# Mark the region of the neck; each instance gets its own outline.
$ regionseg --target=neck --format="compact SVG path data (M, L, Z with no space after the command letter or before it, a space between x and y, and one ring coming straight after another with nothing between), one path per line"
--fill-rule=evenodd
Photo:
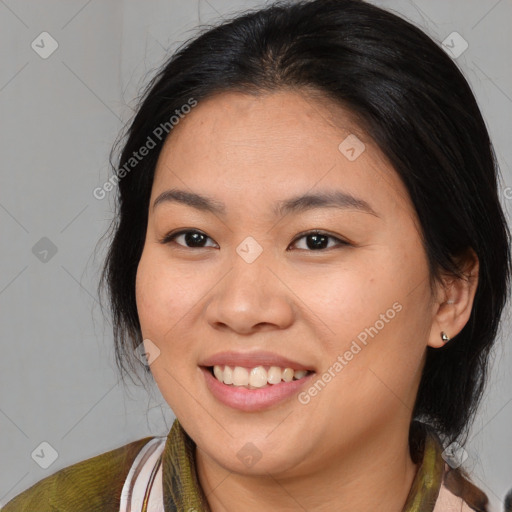
M334 456L330 453L330 463L318 462L314 468L290 474L256 476L233 473L223 468L203 452L196 449L196 455L198 478L209 503L212 512L232 512L242 510L249 512L257 512L268 509L290 512L300 510L311 512L325 512L334 510L341 512L374 510L394 512L402 511L417 470L416 466L410 458L408 442L408 426L398 430L394 424L392 429L381 429Z

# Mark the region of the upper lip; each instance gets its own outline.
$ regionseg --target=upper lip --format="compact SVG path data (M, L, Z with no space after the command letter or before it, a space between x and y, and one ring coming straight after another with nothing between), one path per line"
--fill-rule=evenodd
M230 352L222 352L212 355L201 362L200 366L208 367L217 365L221 366L226 365L232 367L237 366L249 368L253 368L259 366L274 366L284 368L290 368L294 370L304 370L313 371L311 366L307 366L298 362L271 352L259 351L250 353Z

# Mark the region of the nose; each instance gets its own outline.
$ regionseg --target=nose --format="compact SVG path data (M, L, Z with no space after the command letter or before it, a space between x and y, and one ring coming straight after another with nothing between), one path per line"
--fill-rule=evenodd
M242 334L288 328L294 321L293 295L290 290L279 277L275 269L269 268L268 261L261 257L252 263L248 263L236 255L232 268L215 288L206 309L206 317L208 322L213 328Z

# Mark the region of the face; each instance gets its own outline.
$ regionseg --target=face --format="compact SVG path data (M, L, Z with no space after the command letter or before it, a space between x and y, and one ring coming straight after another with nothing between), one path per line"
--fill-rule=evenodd
M157 354L150 367L160 391L204 457L230 471L250 474L305 475L353 453L354 448L381 438L398 429L407 432L434 315L426 257L414 209L400 179L374 143L342 108L302 93L283 91L257 96L226 92L201 102L172 130L159 157L152 190L146 240L137 275L136 298L142 332L148 352Z

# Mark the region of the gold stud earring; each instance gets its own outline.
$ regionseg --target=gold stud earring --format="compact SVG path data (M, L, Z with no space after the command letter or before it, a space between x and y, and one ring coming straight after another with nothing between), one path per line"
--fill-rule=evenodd
M441 336L443 343L444 343L448 342L450 339L447 334L443 331L441 332Z

